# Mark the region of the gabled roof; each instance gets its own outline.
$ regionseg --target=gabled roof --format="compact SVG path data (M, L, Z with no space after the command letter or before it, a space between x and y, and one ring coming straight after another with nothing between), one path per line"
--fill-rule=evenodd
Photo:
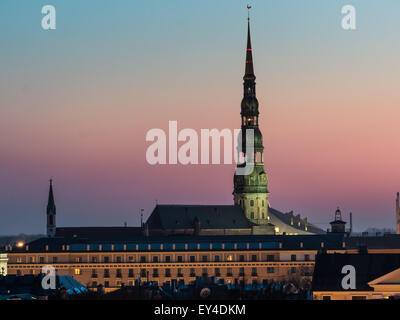
M199 221L202 229L249 229L253 224L248 220L246 218L239 206L227 205L157 205L148 219L147 222L149 229L160 229L164 230L177 229L190 229L194 228L194 222L197 217Z
M345 291L341 285L341 281L346 274L342 274L342 270L343 266L348 265L354 266L356 273L356 288L352 291L370 291L373 289L367 284L372 281L379 278L384 275L397 269L400 267L400 254L336 254L319 254L316 258L313 279L313 291Z
M174 229L189 229L194 228L194 222L196 218L200 221L200 225L201 229L248 229L255 225L246 218L242 210L239 206L231 205L157 205L153 211L147 222L150 230L155 229L169 230ZM325 234L323 230L307 222L307 230L305 230L305 220L291 214L286 214L272 208L269 208L270 223L278 227L280 232L308 234ZM295 222L291 225L292 220Z
M369 282L368 285L372 286L376 285L389 284L395 284L399 285L400 283L400 266L399 268L380 277L374 280Z

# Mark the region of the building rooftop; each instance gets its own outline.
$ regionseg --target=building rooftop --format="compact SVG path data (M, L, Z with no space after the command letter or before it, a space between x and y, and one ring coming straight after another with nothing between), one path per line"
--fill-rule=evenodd
M341 249L344 239L342 234L327 234L325 235L299 235L295 236L281 235L272 235L208 236L151 236L147 237L143 236L132 236L126 239L116 238L91 239L83 238L42 238L31 242L21 248L17 247L13 247L11 252L52 252L73 251L77 252L98 251L106 252L137 251L169 251L174 250L178 251L193 250L236 250L256 250L260 249L271 250L319 250L322 246L326 249Z
M372 289L367 283L399 268L400 264L400 254L342 254L336 253L334 254L320 254L316 256L312 287L314 291L344 291L341 285L342 280L345 274L342 274L342 270L343 266L348 265L354 266L356 271L356 289L350 289L345 291L371 291Z

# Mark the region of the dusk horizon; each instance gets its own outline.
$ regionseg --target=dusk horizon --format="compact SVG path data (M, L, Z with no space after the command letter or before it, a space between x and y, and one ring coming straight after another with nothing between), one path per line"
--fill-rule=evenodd
M184 204L233 205L235 164L205 165L150 165L146 160L146 151L151 143L146 141L146 132L157 127L167 132L169 121L178 121L178 129L239 129L247 33L247 15L244 1L204 1L196 4L185 1L108 2L104 1L51 1L57 9L57 29L46 32L40 26L41 13L37 8L47 4L43 1L25 2L24 11L18 9L18 2L5 0L0 5L0 40L7 44L0 52L4 65L0 77L0 210L1 214L0 235L45 233L46 209L49 190L49 179L53 179L54 196L57 209L57 227L94 226L140 226L142 208L146 221L157 204ZM259 123L264 145L264 165L268 178L269 204L274 209L307 217L309 222L326 231L338 206L347 224L352 211L354 231L360 232L370 227L396 229L395 204L396 194L400 189L399 146L400 92L397 87L400 81L399 44L395 41L400 25L394 9L400 9L400 2L386 0L386 7L371 1L351 1L358 11L357 30L347 31L340 29L341 9L346 1L324 2L310 0L300 3L252 0L251 25L254 64L260 113Z

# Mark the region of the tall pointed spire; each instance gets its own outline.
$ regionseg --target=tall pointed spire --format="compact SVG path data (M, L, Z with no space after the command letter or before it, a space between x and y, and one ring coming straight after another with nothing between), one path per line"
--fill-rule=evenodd
M241 122L242 136L241 140L242 146L241 151L243 157L252 161L254 165L254 171L246 176L234 174L234 203L241 207L247 219L258 225L268 225L269 221L268 209L269 205L269 192L267 187L268 183L267 175L264 168L263 151L263 140L258 121L259 115L259 105L256 96L256 85L254 71L250 27L250 18L248 15L248 29L246 55L246 63L243 87L244 91L243 98L241 102ZM250 128L254 133L253 148L250 150L246 150L246 131ZM250 10L252 6L248 5L246 9ZM238 167L243 166L243 164L238 164ZM269 230L274 233L273 229Z
M248 35L247 40L246 59L245 74L244 79L255 79L253 63L252 49L251 42L250 24L250 20L248 17Z
M246 58L245 73L244 80L255 80L252 51L251 41L250 24L250 9L253 8L249 5L247 5L248 13L248 34L247 39Z

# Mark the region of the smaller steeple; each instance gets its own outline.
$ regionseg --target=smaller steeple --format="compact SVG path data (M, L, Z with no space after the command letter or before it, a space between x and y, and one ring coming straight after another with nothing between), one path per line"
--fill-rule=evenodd
M50 237L54 237L56 233L56 208L53 191L52 179L50 179L50 184L49 191L47 208L46 212L47 218L47 236Z
M50 183L49 192L47 208L48 212L50 210L54 210L54 213L56 209L55 205L54 196L53 192L52 179L50 179Z

